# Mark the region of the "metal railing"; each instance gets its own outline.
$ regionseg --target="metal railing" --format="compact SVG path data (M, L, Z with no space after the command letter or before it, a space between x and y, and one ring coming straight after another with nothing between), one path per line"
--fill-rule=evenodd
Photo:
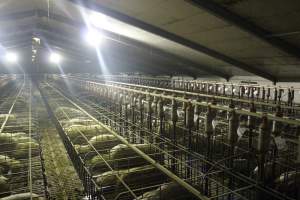
M164 153L170 162L178 157L181 153L174 151L174 142L179 142L166 135L167 131L161 128L176 121L174 119L168 120L164 117L167 115L163 108L164 105L174 105L174 101L178 104L180 103L185 104L183 125L186 136L176 139L186 139L185 143L175 145L177 149L185 152L181 158L181 162L186 161L186 166L182 170L177 172L182 180L186 179L184 176L199 173L201 174L209 172L220 175L217 172L223 173L224 181L229 180L229 190L220 195L234 194L244 196L244 198L254 199L261 194L271 197L273 192L277 194L275 198L289 199L289 197L280 194L270 188L265 188L259 185L254 181L239 174L237 175L232 168L233 163L233 159L248 154L247 150L240 155L234 153L235 147L233 144L234 134L236 131L237 114L247 115L258 120L263 120L264 123L258 123L255 127L260 124L267 125L266 116L259 113L254 113L241 110L237 110L222 106L216 105L210 105L206 103L190 101L183 98L148 92L130 88L106 84L97 83L89 81L71 78L60 79L54 82L59 88L63 87L65 81L83 91L87 91L95 96L97 102L105 102L99 107L85 108L91 112L95 110L105 111L107 116L99 119L115 130L121 130L126 129L125 133L119 132L123 137L133 136L129 139L133 142L143 140L150 144L154 144L159 149L161 153ZM225 129L229 130L225 140L214 144L212 134L209 125L213 120L210 116L213 110L221 110L231 113L227 127L225 121ZM200 107L205 112L204 119L207 121L200 123L205 125L204 130L198 134L199 140L193 141L192 134L195 132L193 123L194 119L193 113L191 107ZM220 190L211 190L207 183L215 183L220 188L224 188L225 183L220 184L217 177L208 174L205 180L209 179L203 187L205 188L202 193L206 194L213 193ZM264 164L267 160L264 156L270 154L265 151L266 147L262 146L258 146L257 154L260 175L264 168ZM300 124L295 120L287 120L276 116L268 115L268 118L277 122L295 124ZM224 148L220 155L228 155L227 159L221 159L215 156L217 153L208 149L214 149L219 146ZM208 139L206 145L215 145L210 148L206 146L198 152L196 149L199 148L199 141L203 141L205 138ZM261 127L259 132L258 138L263 135L268 131ZM202 175L195 175L195 180L201 180ZM174 168L176 161L168 167ZM258 181L264 181L263 177L259 177ZM245 190L240 187L245 185ZM155 112L155 108L161 108ZM191 159L194 155L196 159ZM195 164L196 161L201 163ZM139 106L141 102L143 106ZM159 143L155 143L158 139ZM176 129L177 118L175 125ZM173 130L169 128L166 130ZM155 129L156 126L159 130ZM187 179L190 183L191 180Z

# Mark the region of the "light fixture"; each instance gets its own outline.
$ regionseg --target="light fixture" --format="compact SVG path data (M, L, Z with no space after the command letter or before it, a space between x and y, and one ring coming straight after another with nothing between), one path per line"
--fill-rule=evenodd
M62 58L60 54L53 52L52 52L49 57L50 62L55 64L59 64L61 62Z
M18 55L16 53L12 52L8 52L5 54L5 58L6 62L11 63L16 63L18 60Z
M107 16L101 13L99 13L93 12L93 13L89 15L88 19L90 24L93 26L100 28L103 28L107 26L108 24Z
M91 29L86 33L85 38L86 42L87 41L89 45L96 47L98 47L102 42L103 38L103 34L99 31L95 29Z
M33 37L32 39L35 43L40 44L41 43L41 39L37 37Z

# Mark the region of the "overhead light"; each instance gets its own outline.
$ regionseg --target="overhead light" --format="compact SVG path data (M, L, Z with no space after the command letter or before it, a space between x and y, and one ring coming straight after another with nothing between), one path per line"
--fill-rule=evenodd
M90 24L93 26L100 28L104 28L106 27L108 23L107 16L101 13L98 13L94 12L90 15L89 15L88 19Z
M54 52L53 51L50 55L49 59L51 63L58 64L61 62L62 58L60 54Z
M33 37L32 39L35 43L40 44L41 43L41 39L37 37Z
M7 52L5 55L5 60L9 63L16 63L18 60L18 55L16 53L12 52Z
M90 29L86 34L85 36L85 40L87 41L89 45L97 47L98 46L102 43L103 38L103 34L99 31L94 29Z

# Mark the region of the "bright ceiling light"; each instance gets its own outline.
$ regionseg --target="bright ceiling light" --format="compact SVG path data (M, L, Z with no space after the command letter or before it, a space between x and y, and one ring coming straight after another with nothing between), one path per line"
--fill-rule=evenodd
M89 45L97 47L98 46L102 43L103 37L102 33L100 31L93 29L92 29L88 31L85 36L85 40L87 41Z
M89 15L88 19L90 24L93 26L100 28L104 28L106 27L108 23L107 16L103 14L94 12L90 15Z
M7 52L5 55L5 60L9 63L16 63L18 60L18 55L16 53L12 52Z
M58 64L61 62L62 58L60 54L54 52L53 51L50 55L49 59L51 63Z

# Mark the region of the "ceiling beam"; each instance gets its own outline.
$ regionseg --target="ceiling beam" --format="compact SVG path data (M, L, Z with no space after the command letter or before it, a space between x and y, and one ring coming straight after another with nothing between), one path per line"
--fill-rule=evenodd
M275 47L290 55L300 58L300 48L290 43L279 38L274 37L270 37L274 34L273 33L259 26L243 17L239 16L239 15L234 13L225 7L211 0L185 0L188 2L202 9L203 9L221 19L232 24L245 31L253 35Z
M244 70L272 81L276 83L276 77L273 75L256 67L240 61L225 55L214 50L206 47L198 43L192 41L185 38L164 30L160 28L144 22L135 18L101 5L93 1L89 0L68 0L74 3L87 8L95 11L100 12L111 17L119 20L123 22L139 28L169 40L190 48L199 52L201 52L209 56L227 63Z

